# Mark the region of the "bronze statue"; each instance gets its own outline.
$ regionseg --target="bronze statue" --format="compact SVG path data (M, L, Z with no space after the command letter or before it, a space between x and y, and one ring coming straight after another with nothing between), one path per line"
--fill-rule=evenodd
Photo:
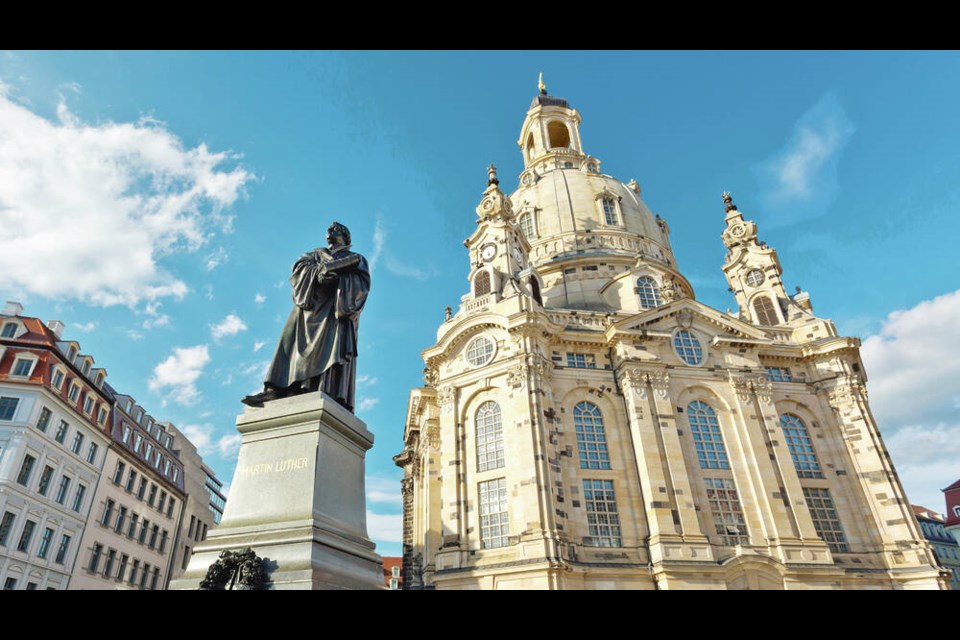
M220 554L218 560L211 564L205 577L200 583L199 590L264 590L266 579L264 574L263 561L249 546L239 551L224 550Z
M361 255L350 251L350 233L347 227L335 221L329 228L327 235L328 248L318 248L303 255L293 266L290 281L293 288L294 307L284 327L264 383L264 391L241 399L248 406L262 407L264 402L296 394L320 390L352 412L354 408L356 369L358 321L370 288L370 274L366 259Z

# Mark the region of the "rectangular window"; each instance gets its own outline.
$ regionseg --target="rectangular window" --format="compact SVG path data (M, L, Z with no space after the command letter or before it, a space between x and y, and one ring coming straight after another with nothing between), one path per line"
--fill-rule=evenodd
M26 589L27 590L37 590L37 583L32 582L28 582Z
M71 479L65 475L62 475L60 481L55 499L58 504L64 504L70 483Z
M85 485L78 484L77 490L75 494L74 499L72 506L72 509L77 512L80 512L82 507L86 489Z
M170 459L166 458L164 459L163 468L163 472L166 477L169 477L170 473L171 464Z
M566 357L567 361L565 366L575 368L579 368L596 369L596 362L594 354L576 353L571 353L567 352Z
M92 553L88 567L88 571L92 573L96 573L98 569L100 560L102 554L103 546L98 543L94 544Z
M159 577L159 567L154 567L153 572L150 589L155 591L157 588Z
M49 466L45 466L40 479L37 490L40 495L46 497L54 471L54 468Z
M5 397L0 397L0 420L5 420L9 421L13 420L19 402L19 398Z
M15 336L18 325L14 322L9 322L4 324L0 337L5 338L12 338Z
M48 554L50 545L55 532L52 528L46 527L41 539L37 554L38 558L42 559L46 559Z
M140 560L136 559L133 562L129 579L129 583L131 586L135 584L137 577L139 569L140 564Z
M23 486L27 486L36 460L33 456L26 454L22 462L19 473L16 481Z
M714 517L715 533L722 539L722 544L730 546L749 543L746 525L740 505L739 498L733 480L725 478L704 478L709 504Z
M176 483L178 479L180 471L179 468L175 467L176 468L173 468L172 476L171 478L174 483Z
M400 576L400 567L395 566L391 568L391 573L392 577L397 578L401 577Z
M137 494L137 499L143 500L146 490L148 482L146 478L142 477L141 478Z
M64 564L71 540L71 536L64 534L62 536L60 545L58 549L57 555L55 561L58 564Z
M105 505L103 515L100 524L105 527L109 526L112 520L113 513L115 505L115 501L111 499L107 499Z
M803 487L803 492L817 533L834 553L845 553L849 551L841 523L828 489Z
M139 454L143 439L142 435L138 433L135 437L134 451Z
M105 407L101 407L98 412L97 420L99 424L104 424L105 420L107 416L107 410Z
M45 433L48 427L49 423L52 413L47 407L43 407L40 414L37 424L38 430Z
M174 498L170 497L167 507L167 509L166 514L168 518L172 517L172 513L174 509L175 503L176 502Z
M36 522L29 520L27 520L23 528L17 548L17 551L28 552L33 533L36 526Z
M621 529L616 502L613 481L609 480L593 480L585 479L583 482L584 498L588 521L589 539L584 541L584 545L602 547L622 547Z
M122 461L118 461L118 462L113 479L114 484L119 485L122 481L123 476L126 466Z
M767 374L767 378L772 381L779 382L791 382L792 379L789 368L771 367L766 367Z
M25 359L18 358L15 362L12 375L16 376L27 377L31 372L33 361Z
M107 578L110 578L112 574L116 558L116 550L110 549L108 552L106 562L104 567L103 576Z
M152 549L155 549L158 538L159 532L159 527L156 523L152 526L151 533L149 543L149 547Z
M82 444L84 440L84 434L77 432L74 439L71 449L72 452L79 455Z
M125 489L128 492L132 492L138 474L135 470L131 469L129 473Z
M88 415L92 412L94 405L95 400L92 396L88 395L85 399L83 409L84 413L88 414Z
M119 509L117 520L114 528L115 532L122 535L122 531L125 524L126 519L128 511L127 507L121 506Z
M610 198L602 198L602 206L605 224L610 225L615 225L619 224L615 202Z
M191 519L189 528L188 533L188 537L190 538L194 538L194 532L196 524L196 517L193 515L191 515Z
M5 581L4 586L4 590L16 590L17 579L11 577L7 577Z
M158 487L154 484L151 484L149 496L147 502L150 507L153 507L157 494Z
M118 582L122 582L126 573L126 569L129 561L129 556L126 554L122 554L118 570L116 575L116 579Z
M78 400L80 389L79 385L75 384L71 385L68 393L68 397L71 402L75 402Z
M67 422L62 419L55 434L55 438L56 442L62 444L64 441L68 431L69 426Z
M131 539L135 536L138 523L139 517L137 513L133 513L131 517L131 522L128 530L127 537Z
M145 588L147 580L149 576L151 565L148 563L144 563L143 569L139 583L141 589Z
M12 526L16 517L14 513L8 511L4 513L2 520L0 520L0 546L6 546Z
M149 464L151 455L153 451L153 447L152 443L148 442L146 446L145 457L146 462Z
M59 389L62 384L64 377L64 373L58 369L55 369L53 374L51 383L53 387Z
M122 439L123 443L128 444L130 439L131 433L131 429L128 425L124 424L122 430Z
M396 578L391 578L390 581L390 587L388 587L392 590L398 590L399 588L399 580Z
M185 546L182 561L182 570L186 570L188 566L191 555L191 549L189 546Z
M168 530L164 529L161 536L158 551L162 554L164 553L168 538Z
M203 524L202 532L202 536L200 537L200 541L203 541L207 539L208 526L207 524Z
M145 543L147 533L149 528L149 520L145 518L142 521L141 530L137 541L141 544Z
M161 490L160 495L158 506L158 511L163 512L166 505L167 494L166 491Z
M90 443L88 450L87 456L86 458L88 463L95 464L95 460L97 455L98 449L98 445L95 443Z
M508 542L509 528L505 477L493 480L479 483L479 510L481 530L481 539L483 548L496 548L506 546Z

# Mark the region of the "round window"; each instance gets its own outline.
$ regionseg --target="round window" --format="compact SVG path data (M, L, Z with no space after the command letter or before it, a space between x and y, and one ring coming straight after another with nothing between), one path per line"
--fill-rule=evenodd
M492 360L495 350L495 343L489 338L485 336L479 336L469 343L467 350L467 359L469 363L475 366L481 366L486 364Z
M674 337L674 344L675 350L680 359L689 365L698 365L703 362L704 354L700 341L694 334L686 330L679 330Z
M746 281L749 285L754 287L758 286L763 283L765 278L763 272L759 269L752 269L747 273L746 277Z

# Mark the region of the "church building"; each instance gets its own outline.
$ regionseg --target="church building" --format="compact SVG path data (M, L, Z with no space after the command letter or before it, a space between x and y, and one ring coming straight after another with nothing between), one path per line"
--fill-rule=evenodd
M777 251L760 240L758 227L740 212L729 194L723 194L724 216L716 219L727 253L722 269L740 310L732 316L699 303L672 252L669 225L644 204L639 185L602 173L601 160L586 153L580 133L581 114L563 99L549 95L542 84L523 121L518 142L525 163L516 191L505 195L492 165L464 257L469 289L438 329L436 343L424 350L424 386L410 392L402 452L393 459L404 471L403 585L408 589L945 589L930 547L921 534L870 409L858 338L840 336L832 321L815 315L808 293L785 291Z

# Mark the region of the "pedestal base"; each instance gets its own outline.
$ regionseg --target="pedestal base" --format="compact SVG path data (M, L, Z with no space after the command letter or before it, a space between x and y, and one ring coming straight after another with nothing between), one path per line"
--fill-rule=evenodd
M263 559L269 589L384 589L382 562L367 534L364 486L364 454L373 446L373 437L363 422L320 391L272 401L261 408L248 408L237 418L237 427L243 437L239 458L221 525L210 532L207 540L197 546L185 575L171 583L170 589L196 589L221 551L250 547Z

